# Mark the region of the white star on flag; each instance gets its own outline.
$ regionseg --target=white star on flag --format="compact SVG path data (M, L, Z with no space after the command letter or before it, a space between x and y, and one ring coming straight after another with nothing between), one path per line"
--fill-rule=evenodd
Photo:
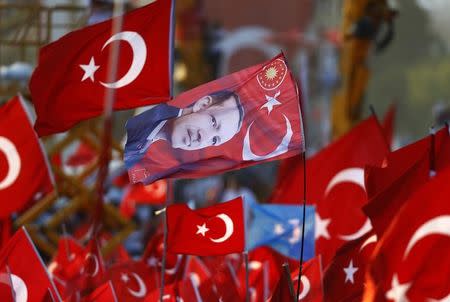
M267 108L268 112L269 115L273 109L274 106L281 105L281 101L280 103L276 98L280 95L280 91L278 91L273 97L265 95L267 102L263 105L262 105L260 109L265 108Z
M352 259L348 265L349 266L343 269L346 275L345 279L345 283L347 283L347 281L351 282L353 285L354 281L354 275L357 270L358 272L358 267L354 267L353 264Z
M209 228L206 227L206 223L203 223L201 226L197 225L198 230L197 230L196 234L202 234L200 235L205 236L205 234L208 230L209 232Z
M411 285L410 283L400 284L398 278L397 274L394 274L391 284L391 288L385 295L386 299L392 300L396 302L407 302L409 301L407 297L406 298L406 293Z
M127 283L129 280L129 278L126 274L122 273L121 276L121 280L125 283Z
M81 81L83 82L84 81L88 78L90 78L91 81L94 82L94 74L100 66L99 65L95 65L95 62L94 57L91 57L89 64L85 65L81 64L79 65L84 71L85 72L83 76Z
M323 237L327 239L330 239L330 236L327 228L331 221L331 219L322 219L317 212L315 215L315 240L320 239L318 238Z
M283 234L285 231L282 225L280 224L275 224L274 229L274 234L279 235Z

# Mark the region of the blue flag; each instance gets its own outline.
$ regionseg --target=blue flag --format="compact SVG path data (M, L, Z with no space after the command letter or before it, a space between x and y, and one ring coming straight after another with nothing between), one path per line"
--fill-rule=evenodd
M300 257L300 251L302 231L302 206L296 205L284 205L276 204L260 205L255 203L248 206L247 243L247 249L250 250L260 246L268 246L286 256L297 259ZM304 246L303 259L307 260L314 257L315 235L315 206L306 206Z

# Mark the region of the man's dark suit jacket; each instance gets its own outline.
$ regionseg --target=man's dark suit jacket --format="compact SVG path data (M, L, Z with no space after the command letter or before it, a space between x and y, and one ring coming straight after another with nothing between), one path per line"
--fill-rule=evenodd
M141 150L147 145L147 139L150 134L162 121L175 118L179 115L180 109L163 103L156 106L128 120L126 124L127 138L124 155L125 163L128 169L138 162L142 158L145 153Z

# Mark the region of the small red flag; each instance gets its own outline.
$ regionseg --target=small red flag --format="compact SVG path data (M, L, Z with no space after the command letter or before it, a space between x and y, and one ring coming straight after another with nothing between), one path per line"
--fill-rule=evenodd
M43 148L34 131L22 100L19 95L8 102L0 108L0 200L9 202L2 202L0 209L0 217L7 217L14 212L23 210L32 204L34 198L40 197L54 190L53 181L53 176L48 164Z
M295 80L288 69L284 56L280 54L264 64L251 67L205 84L181 94L166 104L160 104L127 121L127 140L124 157L132 183L140 182L149 183L162 178L178 178L182 177L195 178L237 169L267 161L294 156L304 151L304 140L302 120L299 104L299 96Z
M166 209L168 231L167 246L168 252L182 254L187 254L204 256L211 255L221 255L240 252L244 251L245 245L245 236L243 206L242 198L239 197L233 200L193 211L186 204L178 204L170 206Z
M156 286L159 281L154 279L160 278L159 277L158 273L152 270L143 263L139 261L131 261L111 266L107 274L113 285L119 301L130 302L135 302L144 301L145 298L151 291L160 289Z
M346 243L337 251L329 265L325 270L323 279L324 295L324 301L330 302L337 301L361 301L364 288L366 268L377 241L377 237L373 230L360 238Z
M92 293L87 296L83 297L83 302L117 302L119 301L115 292L115 290L111 281L109 281L96 288Z
M309 260L305 263L302 271L302 275L300 279L300 289L298 301L313 302L323 302L323 294L321 272L321 265L319 256ZM282 276L277 287L268 301L273 302L278 302L291 301L287 282L284 276ZM296 292L299 273L298 269L290 274L294 287L294 291Z
M371 167L366 167L366 183L370 200L362 209L370 219L376 234L380 238L392 221L405 202L414 192L428 181L430 168L430 148L431 139L428 137L398 150L390 154L387 158L387 166L383 168Z
M67 130L80 121L103 114L104 97L108 89L114 89L116 97L114 107L115 111L168 101L170 97L171 76L172 24L173 0L159 0L141 8L136 9L123 16L121 32L112 34L112 20L108 20L70 33L41 49L38 65L33 74L29 86L37 116L35 127L39 137ZM108 66L110 59L110 49L113 43L120 43L120 54L117 66L117 81L108 82ZM55 64L62 67L55 69Z
M14 289L16 301L48 301L49 291L52 297L60 300L59 295L46 269L42 260L36 250L26 230L23 228L18 230L5 247L0 251L0 271L7 271L10 275L11 283Z

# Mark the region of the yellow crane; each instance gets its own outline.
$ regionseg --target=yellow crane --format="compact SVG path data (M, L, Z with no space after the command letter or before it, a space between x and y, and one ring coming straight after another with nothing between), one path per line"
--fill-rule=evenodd
M333 139L344 134L354 126L361 118L361 106L370 74L367 64L371 49L374 47L376 52L383 50L389 43L392 39L394 34L394 25L393 21L398 12L394 3L388 0L343 0L343 12L341 29L343 36L339 69L341 81L340 85L334 95L332 101L332 110L331 114Z

